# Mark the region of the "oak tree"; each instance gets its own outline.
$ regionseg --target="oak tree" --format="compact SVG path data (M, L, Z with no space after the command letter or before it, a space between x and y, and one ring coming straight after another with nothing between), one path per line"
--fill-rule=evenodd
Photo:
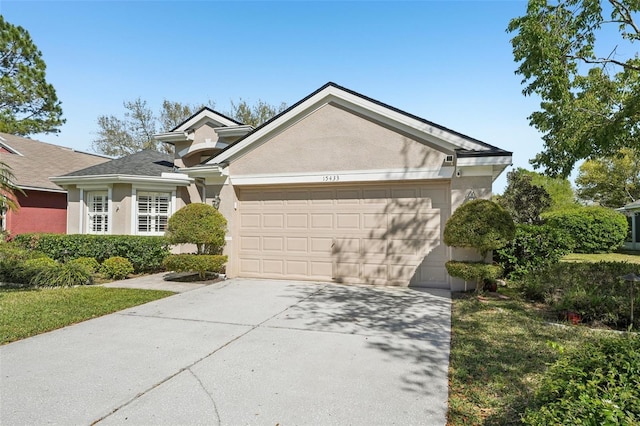
M519 63L516 73L523 77L524 95L538 95L541 100L541 109L531 114L529 123L543 133L544 150L531 160L534 167L543 167L548 175L567 177L578 160L615 156L622 148L637 146L640 133L640 60L635 43L640 39L640 26L637 22L640 2L633 0L561 0L550 2L543 0L530 0L525 15L514 19L509 23L508 31L516 34L511 41L515 60Z

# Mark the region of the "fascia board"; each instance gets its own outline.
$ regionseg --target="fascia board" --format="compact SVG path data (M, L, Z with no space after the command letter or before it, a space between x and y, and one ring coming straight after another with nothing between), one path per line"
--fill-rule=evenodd
M237 126L237 123L217 114L214 113L209 110L205 109L198 114L182 124L173 131L185 131L194 127L200 127L197 125L208 121L212 121L217 124L221 126Z
M57 189L47 188L37 187L22 185L17 185L18 188L24 190L28 190L45 192L60 193L67 193L67 191L63 189Z
M223 173L223 169L216 165L209 166L199 166L187 168L180 168L180 172L186 174L190 177L214 177L226 175Z
M164 132L166 133L161 133L153 135L153 138L158 141L172 144L176 142L180 142L189 141L190 139L186 132Z
M468 157L458 158L456 162L458 167L473 166L496 165L503 165L507 166L512 164L512 156L508 155L509 156L486 156Z
M52 177L48 179L60 186L67 185L97 184L130 183L150 183L162 185L188 186L193 183L193 179L187 176L178 178L177 176L169 178L150 176L116 175L96 175L92 176L74 176Z
M254 130L253 126L247 125L240 126L236 125L235 127L226 127L214 128L214 130L218 135L223 136L242 136Z
M10 152L15 155L23 156L25 156L9 145L5 143L0 141L0 145ZM3 141L7 141L6 140L2 138Z

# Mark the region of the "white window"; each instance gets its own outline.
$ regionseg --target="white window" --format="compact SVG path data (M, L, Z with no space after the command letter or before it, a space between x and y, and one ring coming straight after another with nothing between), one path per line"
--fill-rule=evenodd
M160 235L164 233L166 229L171 207L171 194L159 192L139 192L137 194L137 234L153 234Z
M108 233L109 222L108 205L108 191L94 191L92 192L88 192L87 197L88 225L88 233L95 234L104 234Z

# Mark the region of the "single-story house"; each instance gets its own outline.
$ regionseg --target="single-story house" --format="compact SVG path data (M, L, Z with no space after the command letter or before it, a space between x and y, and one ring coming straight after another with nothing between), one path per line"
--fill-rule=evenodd
M0 212L0 229L14 235L33 232L65 233L67 228L67 191L49 180L49 176L55 176L109 161L111 159L100 155L81 152L65 147L0 132L0 159L11 168L15 185L23 191L14 193L14 198L20 208L15 211L11 210Z
M493 181L512 163L512 153L459 133L367 97L330 82L255 129L205 107L170 132L155 135L156 139L174 146L174 157L144 152L52 179L69 192L68 233L163 234L169 215L190 202L213 203L228 221L225 253L230 257L226 269L227 276L309 280L460 289L465 283L448 276L444 265L448 259L470 259L472 252L447 247L442 240L443 227L453 211L470 197L491 198Z

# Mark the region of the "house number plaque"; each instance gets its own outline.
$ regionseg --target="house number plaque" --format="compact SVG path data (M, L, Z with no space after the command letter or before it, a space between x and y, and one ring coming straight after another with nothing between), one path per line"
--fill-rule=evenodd
M322 177L322 181L325 182L335 182L340 180L340 179L339 175L323 175Z

